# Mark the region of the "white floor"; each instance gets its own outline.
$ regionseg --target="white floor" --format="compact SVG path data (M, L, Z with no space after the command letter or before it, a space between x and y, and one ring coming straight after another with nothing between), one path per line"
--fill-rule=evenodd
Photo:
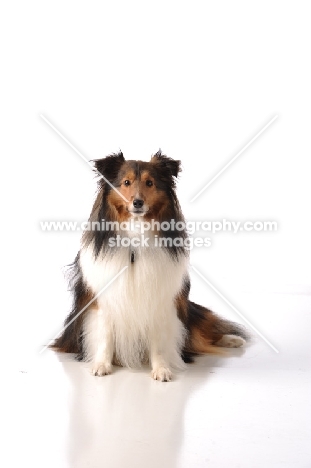
M265 327L269 329L268 338L279 349L277 354L258 336L245 350L231 350L227 357L206 356L200 358L184 372L176 375L172 383L155 382L151 379L147 368L138 371L116 368L113 375L100 378L91 376L86 364L73 361L71 356L58 355L48 350L28 366L9 374L8 380L3 382L5 392L1 419L7 436L1 456L1 466L43 468L94 468L101 467L114 468L133 467L190 468L194 467L225 468L311 468L311 462L311 390L310 340L311 322L311 296L278 294L248 295L247 301L253 304L254 322L260 325L260 310L265 310Z

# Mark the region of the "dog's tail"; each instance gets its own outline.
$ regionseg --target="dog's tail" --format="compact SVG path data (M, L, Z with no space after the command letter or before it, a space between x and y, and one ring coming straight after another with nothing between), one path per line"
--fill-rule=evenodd
M231 347L238 347L251 338L242 325L221 318L209 309L188 300L187 303L187 317L185 325L188 332L188 336L186 342L183 352L183 357L186 362L192 362L195 355L212 353L215 354L223 354L220 347L228 346ZM224 338L225 335L233 337L230 341Z

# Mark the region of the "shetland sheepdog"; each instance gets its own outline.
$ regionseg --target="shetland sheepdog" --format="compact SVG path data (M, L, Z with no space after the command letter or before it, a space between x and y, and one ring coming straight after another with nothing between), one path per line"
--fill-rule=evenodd
M98 180L98 192L88 221L93 228L85 230L82 236L81 248L71 266L71 283L74 301L72 310L65 321L64 331L54 342L52 346L56 351L75 353L78 359L90 362L93 375L102 376L111 373L113 364L135 368L144 363L150 363L153 379L161 381L171 381L173 369L181 369L197 355L213 352L217 346L242 347L249 336L242 326L223 319L210 310L193 302L188 299L190 289L188 237L184 218L176 194L176 182L180 169L181 162L170 158L158 151L149 162L134 160L125 160L122 151L94 161L95 169L102 177ZM152 226L142 234L141 226ZM104 222L104 229L96 229Z

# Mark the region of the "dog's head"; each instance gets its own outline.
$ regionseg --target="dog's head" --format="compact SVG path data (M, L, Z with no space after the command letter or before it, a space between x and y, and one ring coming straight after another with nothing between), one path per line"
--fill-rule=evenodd
M151 157L150 162L131 160L126 161L121 153L111 155L94 161L96 170L103 176L101 183L104 190L103 194L109 206L117 212L119 217L124 220L128 219L132 216L143 216L147 219L160 218L168 211L172 204L177 203L174 189L176 179L180 170L180 161L171 159L159 151Z

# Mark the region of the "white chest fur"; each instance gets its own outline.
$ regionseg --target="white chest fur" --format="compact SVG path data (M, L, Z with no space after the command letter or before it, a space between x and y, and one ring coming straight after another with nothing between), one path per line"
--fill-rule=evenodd
M185 333L182 323L178 320L174 301L183 284L183 280L188 268L188 259L182 255L179 260L174 260L164 249L157 247L139 247L135 249L134 263L131 263L131 248L120 248L102 256L94 257L92 244L87 248L82 250L80 254L80 263L84 280L94 294L98 294L109 281L113 280L123 268L127 267L119 277L114 280L98 298L99 311L90 314L85 328L87 338L87 351L91 360L96 354L101 338L100 333L105 334L105 330L99 331L98 313L102 317L100 322L103 328L108 328L112 336L114 353L117 359L124 365L136 368L146 357L150 357L150 353L156 342L157 352L165 356L165 360L174 366L181 367L180 350L183 344Z

